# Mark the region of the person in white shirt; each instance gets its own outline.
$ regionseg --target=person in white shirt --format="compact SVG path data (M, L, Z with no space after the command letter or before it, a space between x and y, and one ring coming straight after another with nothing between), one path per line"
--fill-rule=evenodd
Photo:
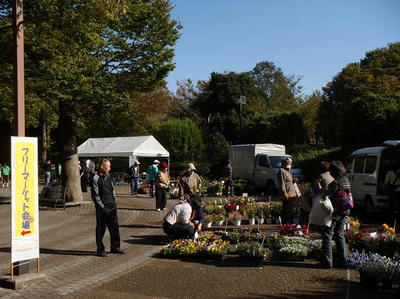
M196 226L191 220L192 212L197 209L201 207L201 200L189 199L179 201L167 214L164 219L163 229L166 234L171 237L179 239L180 238L191 238L195 235L196 231Z

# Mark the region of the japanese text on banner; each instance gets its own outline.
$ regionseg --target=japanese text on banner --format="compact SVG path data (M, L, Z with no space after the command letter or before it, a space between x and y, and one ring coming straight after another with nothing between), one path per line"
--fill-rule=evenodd
M34 197L35 192L34 161L34 144L26 142L16 142L15 153L15 185L16 195L15 223L16 227L15 231L16 237L31 235L35 235L35 227L34 223L35 219L35 211L36 207Z

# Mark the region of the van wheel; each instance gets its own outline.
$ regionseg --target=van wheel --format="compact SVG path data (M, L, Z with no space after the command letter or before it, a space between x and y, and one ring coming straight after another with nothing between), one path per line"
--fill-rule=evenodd
M371 199L370 198L366 198L365 200L364 207L364 212L365 216L367 219L371 218L372 215L374 211L374 207Z
M270 195L272 196L274 194L275 190L275 185L273 181L271 180L270 180L266 182L266 194L267 196Z

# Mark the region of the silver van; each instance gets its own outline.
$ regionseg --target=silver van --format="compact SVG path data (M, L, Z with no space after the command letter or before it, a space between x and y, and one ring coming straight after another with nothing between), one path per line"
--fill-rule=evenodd
M351 187L355 204L364 208L366 217L370 216L371 212L390 207L385 181L386 173L390 170L396 159L400 159L400 140L390 140L384 142L381 146L365 148L354 151L350 156L349 162L347 166L347 174L351 183Z

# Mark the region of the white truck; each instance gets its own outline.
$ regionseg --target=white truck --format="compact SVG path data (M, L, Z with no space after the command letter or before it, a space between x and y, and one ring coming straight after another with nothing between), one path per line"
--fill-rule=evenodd
M269 194L275 193L278 185L277 178L277 174L280 168L283 157L288 156L285 152L285 146L277 144L244 144L240 145L231 145L229 148L229 160L231 160L232 166L232 175L234 179L244 179L259 189L264 189ZM293 176L299 178L300 181L305 180L300 168L293 167L291 171Z

